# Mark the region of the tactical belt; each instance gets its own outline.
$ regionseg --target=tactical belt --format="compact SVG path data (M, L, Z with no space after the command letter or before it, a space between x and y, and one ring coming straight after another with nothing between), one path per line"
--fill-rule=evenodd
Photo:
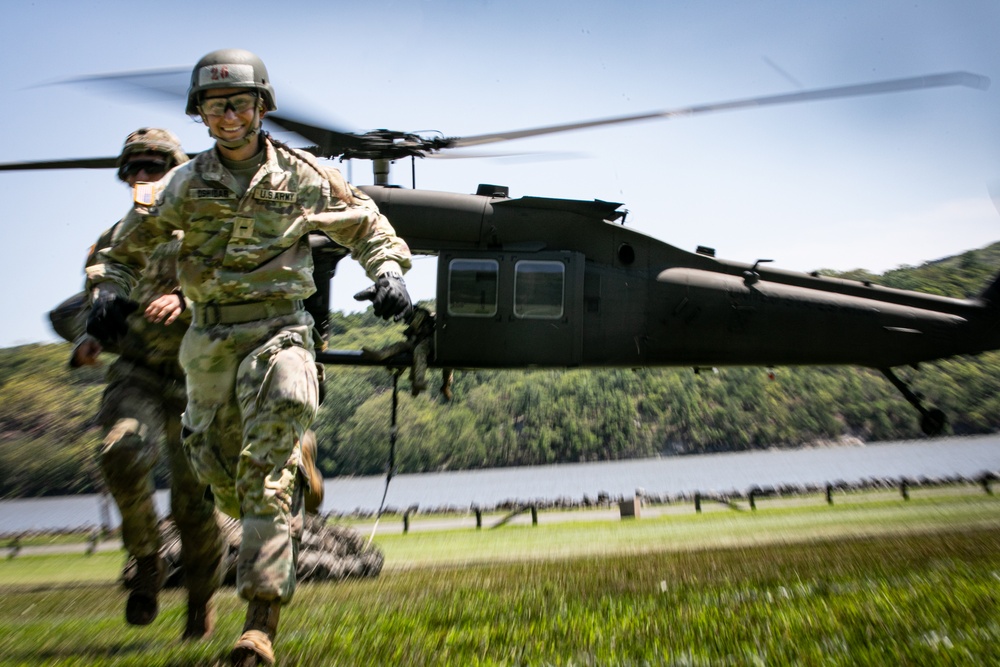
M220 304L213 302L194 304L192 315L194 325L200 327L244 323L292 314L304 310L303 300L275 300L244 302L225 304Z

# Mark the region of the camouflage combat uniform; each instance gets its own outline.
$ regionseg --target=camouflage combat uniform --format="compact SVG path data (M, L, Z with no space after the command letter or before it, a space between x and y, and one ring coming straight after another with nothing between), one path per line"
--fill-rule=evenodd
M197 595L208 596L218 587L220 572L219 548L222 542L213 504L206 497L206 487L196 477L181 445L181 417L186 405L184 375L177 359L181 341L190 323L190 313L185 310L171 326L147 321L141 309L128 317L128 331L114 346L120 357L110 366L98 418L106 433L98 458L102 474L121 514L122 539L129 554L138 558L156 554L160 546L159 520L153 498L155 490L154 470L159 454L158 443L163 442L170 470L170 507L181 538L181 558L188 566L185 571L186 587ZM176 260L180 242L174 239L155 248L130 298L143 306L163 294L169 294L177 287ZM88 259L88 270L96 261L95 254L109 245L115 226L102 235Z
M237 590L244 599L289 601L294 593L297 540L302 521L299 440L315 417L319 405L313 321L300 302L315 291L307 233L319 230L349 249L373 280L384 273L408 270L410 251L368 197L345 182L339 171L321 166L311 157L265 139L265 158L245 189L221 161L216 150L207 151L155 184L155 192L136 188L136 205L115 233L111 248L99 254L102 262L87 270L92 283L122 293L144 261L144 253L175 230L183 231L177 274L185 295L193 301L193 323L181 345L180 360L187 377L188 406L184 414L185 448L200 479L210 485L218 508L242 521L243 535L238 562Z

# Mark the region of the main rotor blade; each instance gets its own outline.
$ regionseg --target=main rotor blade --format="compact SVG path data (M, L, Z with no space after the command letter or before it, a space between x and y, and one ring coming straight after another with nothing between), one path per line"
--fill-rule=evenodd
M988 189L991 199L998 213L1000 213L1000 180L988 184Z
M616 124L658 119L667 119L713 112L830 99L862 96L948 86L961 86L985 89L991 84L987 77L967 72L957 72L929 75L742 99L637 114L466 137L432 137L386 130L374 130L361 134L333 129L328 123L292 106L283 105L282 110L267 114L264 121L296 134L315 144L304 149L320 157L337 157L396 160L405 157L440 156L443 149L477 146L504 141ZM60 81L55 83L108 83L163 95L186 97L183 78L187 69L170 68L166 69L82 77ZM115 165L101 163L100 158L92 160L70 160L0 165L0 170L75 168L98 168Z
M582 152L552 151L541 152L533 151L507 151L501 152L491 151L487 152L477 151L463 151L459 153L429 153L423 157L431 159L446 160L469 159L498 159L518 161L544 161L585 159L592 156Z
M638 114L519 130L451 139L450 147L464 147L609 125L656 119L668 119L713 112L838 98L853 97L949 86L965 86L984 90L989 87L990 78L972 73L959 71L954 72L897 79L758 97L708 104L690 106Z
M52 160L0 163L0 171L27 170L87 169L104 169L117 167L118 157L102 157L98 158L87 158ZM188 158L192 159L199 153L188 153Z
M185 99L188 84L190 79L190 67L173 67L167 68L83 76L59 80L45 85L78 84L100 84L107 85L119 92L124 91L143 94L152 94L173 99Z
M326 157L342 154L345 149L363 149L367 144L364 138L357 135L326 128L307 122L290 117L279 111L269 113L265 116L265 120L286 130L293 132L306 139L316 144L317 154Z
M94 84L108 86L116 92L163 97L186 100L191 71L190 67L167 68L92 75L70 78L43 85L71 84ZM329 150L328 155L338 155L345 148L361 149L365 146L365 141L356 135L327 127L327 121L312 119L306 105L290 100L291 95L282 94L280 110L267 114L265 121L284 130L290 131L315 144L321 152Z
M117 167L117 157L105 157L103 158L88 158L22 162L0 163L0 171L13 170L36 170L85 168L86 169L101 169Z

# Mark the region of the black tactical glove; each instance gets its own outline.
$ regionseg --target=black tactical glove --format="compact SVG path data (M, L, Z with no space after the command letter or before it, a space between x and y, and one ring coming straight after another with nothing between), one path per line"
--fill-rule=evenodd
M391 317L397 322L401 320L409 322L413 315L412 305L402 276L396 273L387 273L378 277L377 282L368 288L354 295L354 299L359 301L366 300L372 300L374 314L387 320Z
M100 292L92 304L86 327L87 333L106 344L113 343L120 340L127 331L127 316L138 309L138 304L126 298L106 292Z

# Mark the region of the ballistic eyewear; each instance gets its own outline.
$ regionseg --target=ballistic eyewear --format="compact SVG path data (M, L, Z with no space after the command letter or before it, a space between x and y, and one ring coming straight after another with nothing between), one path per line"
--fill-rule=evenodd
M200 111L207 116L223 116L228 109L232 109L236 114L244 112L252 108L257 102L258 97L257 93L243 92L225 96L204 99L199 106Z
M168 170L167 162L159 160L136 160L125 163L119 170L119 176L123 179L130 176L136 175L143 171L150 175L162 174Z

